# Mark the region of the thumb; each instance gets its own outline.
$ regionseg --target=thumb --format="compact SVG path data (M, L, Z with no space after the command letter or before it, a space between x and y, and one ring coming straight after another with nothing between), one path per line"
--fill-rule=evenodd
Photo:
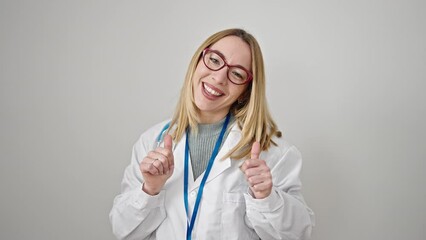
M171 150L172 150L172 138L168 133L166 136L165 134L164 141L164 148Z
M260 151L260 144L257 140L256 142L253 142L253 143L251 151L251 159L259 159Z

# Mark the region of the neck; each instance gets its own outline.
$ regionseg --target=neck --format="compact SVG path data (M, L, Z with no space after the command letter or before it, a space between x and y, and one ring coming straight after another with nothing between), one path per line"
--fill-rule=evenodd
M200 116L200 124L209 124L216 123L220 121L225 118L228 113L229 112L219 113L210 114L208 113L202 113L201 111Z

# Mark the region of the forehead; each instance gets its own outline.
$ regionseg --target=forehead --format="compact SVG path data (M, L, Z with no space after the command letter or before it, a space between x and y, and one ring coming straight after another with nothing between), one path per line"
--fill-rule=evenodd
M216 50L220 52L224 55L225 59L229 64L234 65L240 65L250 70L251 70L251 53L249 45L240 38L236 36L228 36L221 39L217 42L210 46L211 49Z

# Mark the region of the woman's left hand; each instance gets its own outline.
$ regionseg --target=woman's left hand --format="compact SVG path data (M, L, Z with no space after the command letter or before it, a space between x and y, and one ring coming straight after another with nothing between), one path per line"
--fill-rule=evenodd
M264 160L259 159L260 151L260 142L254 142L252 146L251 153L251 158L244 161L240 168L245 175L250 188L254 195L255 199L262 199L267 197L271 194L272 188L272 176L269 168Z

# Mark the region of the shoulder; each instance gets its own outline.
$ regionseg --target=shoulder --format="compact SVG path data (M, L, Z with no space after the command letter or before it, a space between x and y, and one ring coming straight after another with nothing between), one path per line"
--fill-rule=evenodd
M274 183L276 186L280 186L286 191L292 186L300 185L300 181L299 176L301 171L302 165L302 157L300 151L295 146L282 137L280 138L273 138L274 142L278 145L273 145L265 152L264 159L271 170L271 173L274 179Z
M266 150L262 151L260 157L266 160L272 164L276 164L279 160L284 159L295 159L299 161L301 160L301 154L297 147L290 142L284 137L273 137L272 140L275 144L271 143L270 147ZM230 133L232 137L232 142L231 144L235 145L241 139L242 135L241 129L239 128L238 124L234 123L231 128Z
M272 139L276 144L275 146L273 143L271 147L272 151L276 151L281 152L279 153L283 155L285 154L289 151L298 151L297 147L290 142L284 137L275 137Z
M278 163L282 164L285 162L294 164L298 165L301 164L301 154L297 147L288 141L283 137L277 138L279 137L274 137L273 140L276 144L275 146L273 143L269 149L265 151L265 156L271 164L278 164Z

